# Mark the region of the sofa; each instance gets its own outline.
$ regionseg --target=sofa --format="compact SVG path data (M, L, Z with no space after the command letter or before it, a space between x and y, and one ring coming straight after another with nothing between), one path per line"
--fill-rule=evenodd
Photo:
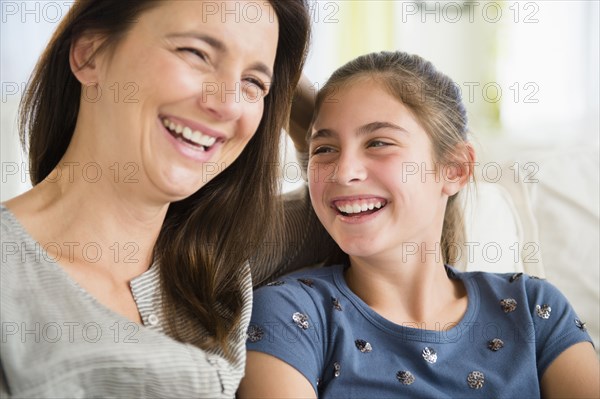
M461 269L509 273L522 272L546 279L559 288L572 304L591 336L598 352L600 341L600 177L599 146L571 144L547 146L525 144L503 138L482 140L476 143L479 164L476 168L476 176L465 199L466 240L474 250L458 264Z

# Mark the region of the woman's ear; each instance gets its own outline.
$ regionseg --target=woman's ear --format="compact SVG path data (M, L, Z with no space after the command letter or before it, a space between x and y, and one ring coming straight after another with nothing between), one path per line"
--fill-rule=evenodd
M474 172L475 160L475 150L471 143L467 142L464 142L458 145L451 160L444 165L442 171L442 176L444 180L443 192L449 197L460 191L469 181Z
M97 52L102 42L102 38L97 34L84 34L75 39L71 46L69 60L71 70L79 82L83 85L92 85L98 83L98 71L96 59Z

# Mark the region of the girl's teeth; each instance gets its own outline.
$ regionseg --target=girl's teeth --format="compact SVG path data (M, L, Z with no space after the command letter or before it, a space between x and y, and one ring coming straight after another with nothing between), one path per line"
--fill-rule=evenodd
M183 137L189 140L192 138L193 134L192 135L192 130L188 127L184 127L182 130Z
M381 202L373 203L365 204L367 203L360 204L358 203L341 205L337 207L339 211L348 214L355 214L368 211L368 210L379 209L383 206Z
M196 143L203 145L203 144L201 141L202 135L200 132L196 131L194 131L189 139L190 140Z

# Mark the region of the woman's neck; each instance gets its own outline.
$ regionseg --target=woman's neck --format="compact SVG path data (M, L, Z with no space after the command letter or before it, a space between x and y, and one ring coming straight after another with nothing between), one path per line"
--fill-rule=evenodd
M145 201L130 187L120 187L104 169L99 179L91 178L91 166L85 173L82 164L61 162L60 172L56 170L47 178L25 194L5 203L33 237L37 241L49 252L50 257L60 256L59 263L82 264L88 263L103 268L118 279L128 280L144 272L151 265L153 248L165 218L168 204L158 204Z
M379 314L396 324L414 326L424 329L435 330L452 323L458 322L466 310L467 300L465 287L461 281L449 279L444 266L440 259L442 254L435 256L431 254L418 254L408 259L397 259L350 257L351 267L346 271L345 278L350 289Z

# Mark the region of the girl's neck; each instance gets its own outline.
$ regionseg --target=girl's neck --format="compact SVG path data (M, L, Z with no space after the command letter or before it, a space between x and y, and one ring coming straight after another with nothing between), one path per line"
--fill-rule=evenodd
M345 278L350 289L375 311L387 319L397 324L417 326L424 329L434 330L452 323L458 322L466 311L467 303L466 291L462 281L449 279L440 254L418 254L410 259L398 259L366 258L350 257L351 267L346 271Z

